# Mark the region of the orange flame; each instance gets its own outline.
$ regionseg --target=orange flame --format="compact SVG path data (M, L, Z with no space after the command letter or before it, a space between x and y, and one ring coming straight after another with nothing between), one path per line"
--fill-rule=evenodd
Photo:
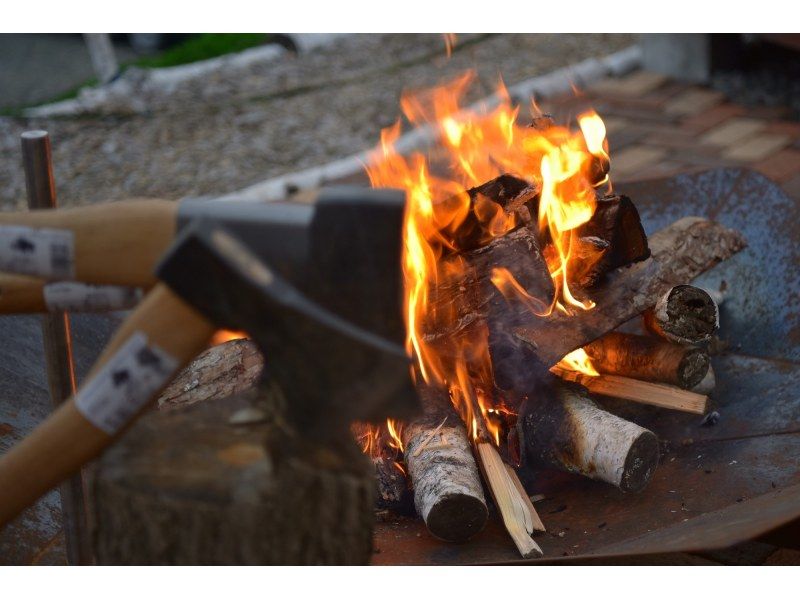
M591 376L598 376L600 375L594 367L590 358L583 348L579 348L566 355L555 367L579 372Z
M249 338L246 332L223 329L219 329L212 337L209 344L215 346L233 340Z
M573 270L583 255L572 247L578 240L575 230L590 219L596 206L596 186L607 181L608 158L604 123L594 111L580 115L578 131L542 120L535 128L518 123L519 108L513 106L506 88L500 83L492 106L463 109L461 103L475 75L469 72L434 89L403 94L400 102L404 115L412 124L436 126L439 134L438 147L434 149L435 161L418 152L404 157L394 149L400 134L400 122L382 131L380 144L366 169L373 187L399 187L406 191L403 268L405 288L406 349L416 362L416 370L426 383L447 389L475 439L486 435L499 443L498 409L505 409L495 394L486 330L465 335L436 335L436 331L455 327L468 305L462 281L469 274L466 262L458 255L466 229L483 244L519 226L516 215L506 211L498 203L468 190L504 174L514 175L540 190L538 213L530 215L537 220L545 257L556 290L553 298L533 298L501 263L492 271L492 281L506 298L522 301L536 316L547 317L556 309L568 314L572 308L591 309L594 303L576 298L570 286ZM534 102L535 117L541 115Z

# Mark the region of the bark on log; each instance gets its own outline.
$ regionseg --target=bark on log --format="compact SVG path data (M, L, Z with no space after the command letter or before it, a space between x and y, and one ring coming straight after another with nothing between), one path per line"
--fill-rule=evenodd
M658 463L659 453L658 440L652 432L604 411L588 398L586 390L579 385L562 381L553 375L541 392L524 403L518 419L516 430L522 451L522 466L533 467L548 466L582 475L609 483L626 492L638 492L648 484Z
M699 384L708 372L709 357L703 348L677 345L656 338L616 332L611 332L583 347L599 373L624 376L636 379L669 384L685 389L690 389Z
M414 491L415 506L431 534L443 540L457 542L465 541L483 529L488 517L488 512L479 473L463 422L452 406L446 391L425 387L420 390L424 414L405 425L402 434L405 456Z
M264 363L263 357L254 342L248 339L237 339L211 347L204 352L184 369L162 393L157 402L158 408L164 410L179 408L203 401L221 399L243 392L256 386L262 372Z
M142 418L100 459L93 483L96 555L99 564L168 564L191 565L232 564L368 564L372 551L374 480L368 459L361 454L351 437L324 446L270 421L252 421L246 425L231 424L235 414L262 406L245 397L238 396L201 403L169 412L153 411Z
M649 243L652 254L649 259L611 273L604 284L585 294L597 304L592 310L578 312L570 317L557 312L546 318L531 318L526 325L515 330L515 336L547 367L554 365L567 353L592 341L653 306L661 295L677 284L685 283L744 248L747 244L741 234L712 221L689 216L650 236Z
M654 334L673 342L683 344L696 344L708 342L719 328L719 308L709 293L702 289L688 285L677 285L659 297L654 307L644 313L644 323L647 330Z

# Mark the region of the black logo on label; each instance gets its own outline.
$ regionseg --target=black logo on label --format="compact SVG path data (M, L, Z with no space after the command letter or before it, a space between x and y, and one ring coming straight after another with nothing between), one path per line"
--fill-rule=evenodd
M160 358L151 350L147 347L144 347L137 352L136 357L137 361L140 365L158 369L161 363Z
M34 251L36 246L33 242L28 239L24 237L19 237L11 246L11 248L22 253L30 253Z
M112 372L112 382L115 387L118 387L128 382L130 378L130 374L127 369L123 369Z

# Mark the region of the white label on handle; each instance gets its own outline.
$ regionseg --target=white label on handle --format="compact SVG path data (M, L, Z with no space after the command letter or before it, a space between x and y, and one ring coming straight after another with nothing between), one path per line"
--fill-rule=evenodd
M113 435L129 422L165 383L172 377L178 366L178 360L155 345L148 343L146 334L137 331L101 369L93 379L76 394L75 401L76 407L91 423L108 434Z
M49 311L105 311L129 309L134 306L141 300L143 293L139 288L108 285L97 285L68 281L47 283L43 290L44 301Z
M74 235L71 230L40 228L33 228L22 226L0 226L0 270L58 280L75 278L74 255Z

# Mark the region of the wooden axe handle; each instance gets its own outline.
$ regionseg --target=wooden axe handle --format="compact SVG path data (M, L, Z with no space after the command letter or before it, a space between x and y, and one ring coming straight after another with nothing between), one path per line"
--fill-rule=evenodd
M42 495L75 472L85 463L99 455L158 394L185 365L206 347L215 329L209 321L160 283L147 296L120 328L101 355L75 396L64 403L30 434L0 459L0 526L4 525ZM133 363L141 363L146 372L137 379L136 367L128 367ZM136 388L148 390L137 394Z
M136 199L116 202L69 208L0 213L0 225L7 225L72 231L74 238L73 252L75 280L91 283L150 288L157 282L152 270L159 257L175 237L178 202L154 199Z
M43 292L46 281L40 278L29 276L10 274L0 272L0 315L46 312L47 308Z
M143 292L139 288L108 285L96 285L73 281L47 281L41 278L0 272L0 315L55 312L99 312L132 309L141 298Z

